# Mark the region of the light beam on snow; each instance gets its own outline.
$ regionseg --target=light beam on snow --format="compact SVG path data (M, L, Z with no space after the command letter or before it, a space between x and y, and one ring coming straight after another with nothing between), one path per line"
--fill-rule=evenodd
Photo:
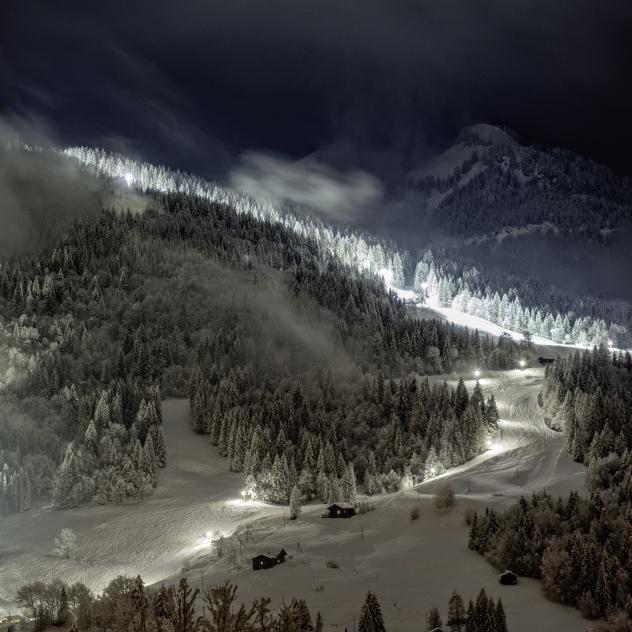
M382 278L387 288L391 289L393 278L393 272L386 268L382 268L377 272Z

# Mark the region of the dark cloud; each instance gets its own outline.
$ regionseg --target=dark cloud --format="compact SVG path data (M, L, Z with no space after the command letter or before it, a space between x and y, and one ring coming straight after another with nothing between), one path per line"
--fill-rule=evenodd
M548 0L348 0L188 1L172 3L135 0L88 3L75 1L5 0L0 18L0 78L4 108L35 110L66 142L100 144L116 141L151 159L213 175L227 172L236 156L249 149L280 152L298 157L322 147L356 146L356 151L331 153L337 159L382 172L397 173L401 166L392 164L394 154L409 162L432 146L446 142L465 124L484 120L513 127L529 140L570 147L622 170L632 172L632 128L628 120L632 99L628 91L631 4L625 0L556 2Z

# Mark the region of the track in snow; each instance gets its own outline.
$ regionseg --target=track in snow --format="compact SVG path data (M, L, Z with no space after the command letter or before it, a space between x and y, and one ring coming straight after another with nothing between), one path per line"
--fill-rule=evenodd
M518 497L544 488L555 494L567 494L571 491L584 492L585 467L572 461L566 453L563 434L552 430L546 426L537 403L537 395L542 386L544 370L539 367L505 372L491 371L479 380L486 397L493 393L500 413L500 439L494 447L470 462L450 470L443 475L418 486L420 493L431 493L439 482L450 480L456 493L468 495L475 499L499 502L513 501ZM470 393L475 381L471 380L466 383Z

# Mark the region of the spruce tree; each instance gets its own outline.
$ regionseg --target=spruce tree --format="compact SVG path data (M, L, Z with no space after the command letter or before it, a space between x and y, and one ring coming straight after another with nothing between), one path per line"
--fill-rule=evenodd
M301 514L301 493L298 487L294 484L290 497L290 502L289 506L290 512L290 519L293 520L297 519Z
M442 626L442 620L438 608L432 607L428 614L427 624L429 630L433 630Z
M496 605L495 614L495 632L508 632L506 617L503 604L501 599L499 598Z
M354 467L352 463L349 463L346 468L341 483L341 490L342 500L346 502L353 502L356 498L356 484Z
M454 590L448 602L448 613L447 624L450 628L450 632L461 632L464 630L466 619L466 613L462 597Z
M375 595L370 591L369 591L362 609L359 621L358 632L385 632L385 628L380 605Z

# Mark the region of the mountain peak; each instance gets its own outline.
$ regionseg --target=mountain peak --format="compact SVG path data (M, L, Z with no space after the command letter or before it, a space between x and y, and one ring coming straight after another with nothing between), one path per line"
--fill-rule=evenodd
M517 134L511 130L490 124L486 123L477 123L463 128L458 135L456 142L466 144L503 145L517 146L519 144L516 138Z

